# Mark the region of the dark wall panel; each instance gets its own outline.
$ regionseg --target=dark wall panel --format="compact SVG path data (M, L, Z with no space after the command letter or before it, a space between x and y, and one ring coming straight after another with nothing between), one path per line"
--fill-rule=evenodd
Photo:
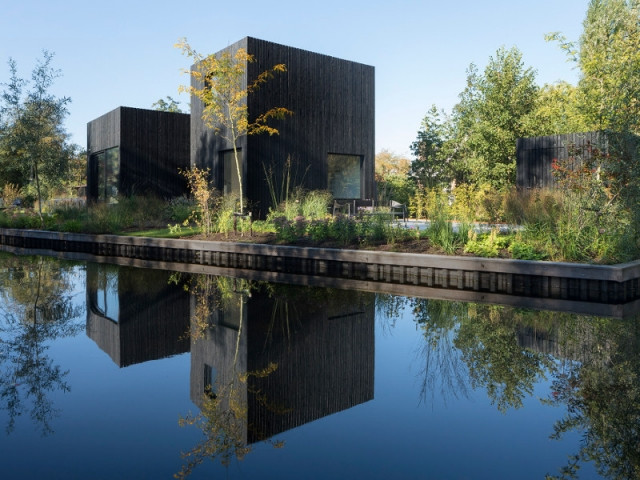
M279 63L286 64L287 72L276 76L261 87L257 94L249 97L249 111L252 118L274 107L286 107L294 114L284 120L272 123L281 132L276 136L261 135L248 137L249 155L247 159L248 172L247 183L259 210L265 214L271 202L263 166L273 166L275 172L282 171L288 159L297 167L301 181L305 171L304 186L310 189L327 189L327 157L328 153L359 155L363 160L361 198L372 198L374 194L375 112L374 67L252 38L248 38L249 51L255 56L255 62L250 64L248 69L250 79Z
M177 196L187 192L186 181L178 172L178 168L187 169L190 163L189 135L190 131L190 115L124 107L120 107L88 123L87 147L89 154L115 147L120 147L120 191L126 194L139 194L152 193L165 197ZM95 172L88 171L89 185Z
M552 164L554 160L562 160L573 159L576 152L586 153L588 145L599 145L604 141L604 137L598 132L579 133L538 137L520 138L517 142L517 167L516 184L518 188L538 188L555 187L556 183L553 174Z

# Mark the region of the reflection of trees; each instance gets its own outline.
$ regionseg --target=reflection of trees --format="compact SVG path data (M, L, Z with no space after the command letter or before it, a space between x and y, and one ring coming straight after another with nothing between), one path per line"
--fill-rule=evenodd
M501 412L505 412L508 408L521 408L524 398L532 393L534 385L544 375L544 371L550 366L550 358L546 355L521 346L518 342L517 332L524 319L513 308L491 305L473 305L469 307L467 320L461 324L455 343L462 352L463 359L468 366L472 385L485 387L489 397Z
M581 337L588 329L590 350L581 362L564 362L558 365L548 403L555 404L567 404L566 416L555 424L552 438L558 439L571 430L582 431L582 438L579 452L570 458L568 464L560 470L560 475L553 478L577 478L581 462L593 462L599 474L606 478L619 479L640 478L640 329L637 318L621 321L582 317L580 322L576 322L577 327L587 324L589 328L582 328Z
M521 346L518 341L518 330L525 320L517 310L508 307L422 299L413 299L413 308L415 319L421 326L426 341L423 350L425 361L423 387L423 393L436 390L436 381L440 381L439 389L443 395L467 395L468 387L464 364L473 388L484 388L492 402L503 412L510 408L521 408L524 397L532 393L534 385L550 365L550 358L546 355Z
M466 397L468 393L466 370L461 362L461 358L453 342L457 324L460 318L466 315L467 304L415 298L412 303L414 318L421 328L425 339L420 355L424 360L424 366L422 372L421 398L424 402L429 391L433 401L437 391L445 400L449 396L456 398L460 396Z
M373 395L373 295L339 290L218 278L199 279L194 277L190 283L192 291L213 295L208 301L198 297L192 300L193 325L200 325L198 338L192 335L191 399L200 407L200 413L183 419L182 425L195 425L203 431L203 440L185 454L185 464L178 477L186 477L200 463L209 458L227 465L234 459L242 460L251 450L251 444L264 441L275 447L282 446L274 438L282 432L371 399ZM204 312L209 318L195 318ZM199 284L208 288L196 288Z
M57 338L76 334L81 329L81 324L70 322L81 313L81 307L74 305L71 293L71 269L65 267L55 260L42 257L29 258L19 257L3 258L4 267L0 272L0 336L0 362L4 363L0 380L0 398L9 415L8 432L14 431L16 418L29 409L27 403L31 403L29 414L33 421L40 425L44 435L52 432L50 422L58 413L47 395L56 390L69 391L69 386L65 380L67 374L46 355L48 348L47 342Z
M552 438L559 439L567 432L574 430L583 433L580 449L560 471L558 478L577 478L581 462L593 462L599 474L607 478L619 479L640 478L640 331L639 318L622 321L562 313L525 311L510 307L419 299L412 299L414 318L422 328L425 339L423 350L425 360L423 392L436 390L438 380L443 394L456 395L467 392L464 370L468 370L472 388L483 388L500 411L521 407L525 397L532 394L535 383L548 371L552 379L552 389L546 403L554 405L566 405L567 413L554 427ZM523 347L522 341L534 342L532 348Z
M186 285L190 289L194 302L192 310L190 334L192 342L206 342L213 329L229 327L228 331L234 331L235 335L232 358L230 363L213 384L205 384L205 391L199 401L200 413L180 418L180 426L196 426L204 433L204 439L187 452L182 455L186 462L175 478L187 478L196 467L208 459L220 461L226 467L235 458L241 461L252 448L247 444L248 412L247 394L253 394L266 403L266 398L258 391L252 391L247 382L252 377L265 377L275 370L278 365L272 364L260 371L245 372L240 364L240 354L245 318L245 304L255 286L252 282L242 279L201 275L188 278Z
M258 378L265 377L277 369L277 365L271 364L266 368L260 371L248 372L243 373L234 369L231 373L231 378L226 382L219 382L214 385L209 385L201 403L200 412L196 415L190 415L180 419L180 426L195 425L204 433L204 440L182 455L187 460L180 472L175 475L176 478L186 478L192 473L193 469L208 459L220 461L222 465L228 466L233 459L243 460L246 454L251 451L251 446L247 444L246 433L248 426L248 409L247 394L254 394L267 405L267 399L258 391L252 391L247 385L250 378ZM279 442L271 442L276 448L283 445Z
M409 303L409 298L402 296L381 293L375 294L375 303L376 317L380 322L380 327L384 333L390 332L395 326L397 319L401 316L404 309Z

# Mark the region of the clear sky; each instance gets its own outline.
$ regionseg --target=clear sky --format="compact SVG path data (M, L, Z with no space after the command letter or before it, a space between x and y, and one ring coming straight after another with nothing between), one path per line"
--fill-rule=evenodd
M188 98L177 93L178 85L190 81L181 71L190 64L173 45L183 36L200 53L213 53L242 38L250 36L374 66L376 78L376 153L385 148L399 154L410 155L409 145L414 141L422 119L432 103L450 112L465 84L467 67L474 62L481 71L500 46L517 46L522 52L525 65L536 69L538 85L563 80L575 83L578 74L556 44L544 42L544 34L559 30L572 40L578 40L589 0L450 0L446 1L418 0L381 1L377 0L269 1L188 0L165 1L112 0L97 2L82 0L0 0L0 83L6 83L9 75L7 63L10 57L16 59L21 77L28 77L43 48L55 53L54 66L63 71L53 90L57 95L72 97L66 127L74 142L86 148L86 123L119 106L148 108L160 98L170 95L187 108Z

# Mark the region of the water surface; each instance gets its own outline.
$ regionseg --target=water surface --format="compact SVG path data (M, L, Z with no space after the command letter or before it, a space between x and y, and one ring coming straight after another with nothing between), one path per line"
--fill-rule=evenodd
M174 478L339 478L544 479L546 475L585 478L634 478L640 466L637 319L617 320L580 315L325 288L308 287L90 263L71 263L44 257L20 257L0 253L0 470L5 478Z

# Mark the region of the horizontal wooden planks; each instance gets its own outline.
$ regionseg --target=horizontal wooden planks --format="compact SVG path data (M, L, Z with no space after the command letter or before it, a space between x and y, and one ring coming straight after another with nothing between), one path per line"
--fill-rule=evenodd
M247 271L263 271L286 274L328 277L393 284L494 294L599 303L622 304L640 299L640 262L610 266L463 257L352 250L344 250L190 240L160 239L106 235L69 234L52 232L0 229L0 243L9 247L27 249L35 253L71 252L109 258L125 258L151 262L180 263Z

